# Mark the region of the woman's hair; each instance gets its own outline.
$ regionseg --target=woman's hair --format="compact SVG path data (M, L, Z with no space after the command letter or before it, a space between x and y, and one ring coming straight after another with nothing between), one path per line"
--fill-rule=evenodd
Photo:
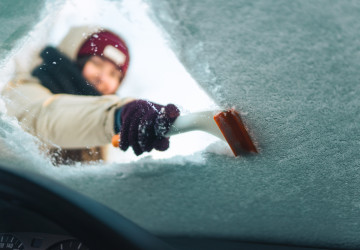
M85 65L93 56L94 55L90 55L86 56L83 56L78 58L75 62L76 66L78 67L81 72L82 72L83 69ZM120 83L123 80L124 76L123 74L122 74L119 80ZM108 59L101 57L102 58L106 60ZM110 59L109 61L111 62ZM120 68L119 70L121 70Z
M81 71L82 71L86 63L92 56L91 55L89 56L85 56L78 58L75 62L77 66L80 70Z

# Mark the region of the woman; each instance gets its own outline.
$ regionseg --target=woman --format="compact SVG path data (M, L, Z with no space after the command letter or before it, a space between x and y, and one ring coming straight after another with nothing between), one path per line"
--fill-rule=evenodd
M179 115L179 111L175 105L171 104L164 106L143 100L122 99L115 95L125 76L129 65L129 51L124 41L117 35L107 30L85 27L76 27L71 30L57 48L47 46L40 54L42 62L37 66L27 76L15 77L4 90L3 94L7 102L8 114L16 116L22 127L27 131L35 135L52 148L50 152L56 164L71 164L75 161L86 161L104 159L104 154L101 148L110 142L112 137L116 133L120 133L120 149L125 150L132 146L136 156L154 149L165 151L169 146L169 139L165 135L171 125Z

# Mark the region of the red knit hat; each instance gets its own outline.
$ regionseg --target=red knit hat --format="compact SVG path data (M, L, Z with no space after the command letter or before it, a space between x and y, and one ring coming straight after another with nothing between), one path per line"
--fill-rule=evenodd
M101 30L101 31L94 33L83 43L78 52L77 56L78 60L80 57L94 55L104 57L114 63L122 72L124 77L125 76L129 63L129 52L127 47L124 41L120 37L109 31Z

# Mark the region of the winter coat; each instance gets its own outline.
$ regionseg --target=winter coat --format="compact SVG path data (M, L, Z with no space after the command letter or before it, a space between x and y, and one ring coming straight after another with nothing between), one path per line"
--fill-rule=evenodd
M27 74L17 75L3 90L2 94L6 102L8 115L16 117L24 130L36 136L47 145L56 148L55 145L65 150L57 154L56 163L65 163L61 159L77 161L91 160L103 158L103 153L97 148L96 150L88 148L103 146L109 144L114 134L114 116L115 110L131 100L129 99L122 99L115 95L91 96L82 96L66 94L54 94L40 83L38 79L31 76L30 72ZM78 48L84 40L84 29L75 28L71 30L59 47L69 58L74 59ZM85 28L89 33L94 31L93 29ZM67 151L70 159L65 159ZM73 38L75 33L77 38ZM52 152L58 151L53 149Z

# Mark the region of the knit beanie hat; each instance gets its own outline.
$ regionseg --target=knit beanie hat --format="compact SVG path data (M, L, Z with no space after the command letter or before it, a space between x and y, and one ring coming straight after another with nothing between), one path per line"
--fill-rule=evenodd
M113 33L109 31L105 30L100 30L90 35L88 39L82 44L77 54L77 59L84 57L91 56L93 55L103 57L109 60L115 64L122 72L123 76L124 77L128 68L129 62L129 52L127 47L124 41L120 37Z

